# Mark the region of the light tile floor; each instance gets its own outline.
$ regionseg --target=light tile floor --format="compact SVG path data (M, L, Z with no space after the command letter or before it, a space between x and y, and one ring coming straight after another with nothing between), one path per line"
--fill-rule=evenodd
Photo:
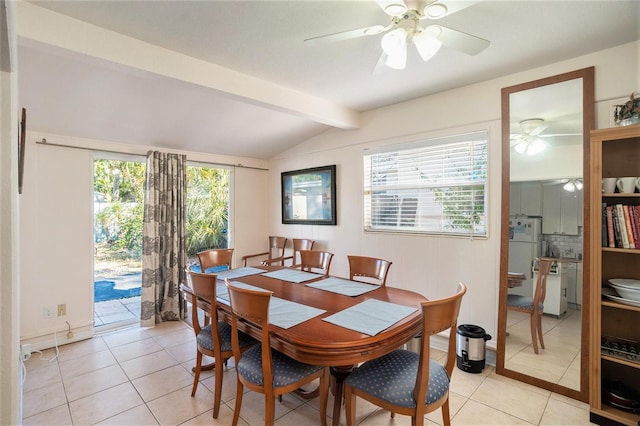
M505 352L505 367L514 370L554 383L558 383L569 388L580 389L581 311L569 308L566 314L559 318L545 315L542 319L542 326L544 335L545 349L539 348L539 353L535 354L533 350L530 329L530 314L507 310L507 330L509 334L506 339Z
M190 396L193 379L191 368L194 364L195 346L193 331L186 322L168 322L149 329L134 326L97 335L91 339L59 347L59 355L53 359L56 350L50 349L41 355L34 353L26 363L23 409L23 425L86 425L93 424L116 425L230 425L232 420L235 394L235 371L231 360L224 374L221 411L218 419L212 419L214 377L211 372L203 372L195 398ZM488 367L480 374L469 374L455 368L451 385L450 404L453 425L589 425L588 405L497 375L492 367ZM276 403L276 425L304 425L319 424L317 400L305 401L293 395L285 395L282 403ZM359 399L357 406L357 423L364 426L385 425L410 425L410 417L398 415L393 419L385 412ZM243 399L240 424L257 426L264 423L263 396L249 391ZM428 414L426 424L442 424L441 410ZM341 424L345 424L343 412Z

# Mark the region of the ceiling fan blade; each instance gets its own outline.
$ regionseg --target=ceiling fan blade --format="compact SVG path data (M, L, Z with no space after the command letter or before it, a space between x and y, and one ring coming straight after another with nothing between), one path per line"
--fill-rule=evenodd
M433 20L445 17L479 3L482 0L456 1L452 0L446 1L436 0L425 7L423 19L431 19Z
M549 127L549 124L542 124L537 127L530 132L529 135L534 136L540 135L540 133L541 133Z
M538 136L542 138L557 137L571 137L582 136L582 133L559 133L557 134L546 134L540 135Z
M304 44L311 46L335 42L359 37L364 36L380 34L389 28L382 25L376 25L347 31L315 37L304 40Z
M437 38L448 48L454 49L470 55L476 55L485 49L490 45L489 41L463 32L439 25L441 31Z
M403 14L409 9L403 0L376 0L376 2L384 12L390 16L399 16Z

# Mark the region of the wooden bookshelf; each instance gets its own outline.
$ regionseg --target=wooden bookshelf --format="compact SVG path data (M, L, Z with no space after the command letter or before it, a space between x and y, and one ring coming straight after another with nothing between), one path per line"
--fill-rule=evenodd
M602 203L615 204L640 205L640 193L628 194L602 193L600 183L602 179L607 177L640 176L640 125L629 126L592 131L590 140L591 160L589 173L592 184L589 192L591 210L590 219L592 232L590 236L591 247L590 294L592 302L590 309L590 336L589 395L591 422L599 424L610 424L614 422L625 425L638 425L640 421L640 414L611 406L602 400L602 388L604 382L622 382L624 386L634 388L640 395L640 362L621 358L602 352L603 337L617 338L640 343L640 307L621 303L603 297L602 290L611 278L625 278L640 279L640 249L602 247Z

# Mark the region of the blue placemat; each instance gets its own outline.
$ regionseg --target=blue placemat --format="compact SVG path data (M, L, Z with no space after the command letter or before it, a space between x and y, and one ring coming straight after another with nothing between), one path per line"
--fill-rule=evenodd
M233 269L222 271L217 273L217 279L223 280L225 279L234 279L246 276L254 275L266 272L262 269L251 267L243 267L241 268Z
M380 286L378 285L363 283L335 277L328 277L328 278L315 282L307 284L307 286L348 296L357 296L380 288Z
M386 302L374 299L370 299L365 301L323 319L323 320L339 326L363 333L373 336L416 311L417 308Z
M322 314L327 311L275 297L271 297L269 304L269 323L285 329L295 326L314 317ZM223 284L217 284L217 297L228 302L229 298L228 288ZM270 291L259 287L235 281L230 283L232 286L259 291L269 292Z
M216 290L216 294L218 298L222 299L228 302L230 299L228 289L225 284L219 283L221 284L217 284ZM236 281L233 281L229 283L236 287L253 290L257 291L272 292L269 290L263 289L263 288L244 283Z
M293 269L280 269L275 271L267 272L262 275L268 277L290 282L299 283L321 277L324 275Z
M269 323L285 329L292 327L326 312L325 310L320 309L282 299L275 297L270 298L269 311Z

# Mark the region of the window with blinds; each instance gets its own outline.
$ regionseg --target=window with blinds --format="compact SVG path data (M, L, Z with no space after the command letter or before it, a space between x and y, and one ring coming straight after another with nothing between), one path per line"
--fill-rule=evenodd
M487 131L479 131L473 133L420 141L412 143L369 150L364 154L364 226L366 231L378 231L477 236L487 236L486 198L487 176Z

